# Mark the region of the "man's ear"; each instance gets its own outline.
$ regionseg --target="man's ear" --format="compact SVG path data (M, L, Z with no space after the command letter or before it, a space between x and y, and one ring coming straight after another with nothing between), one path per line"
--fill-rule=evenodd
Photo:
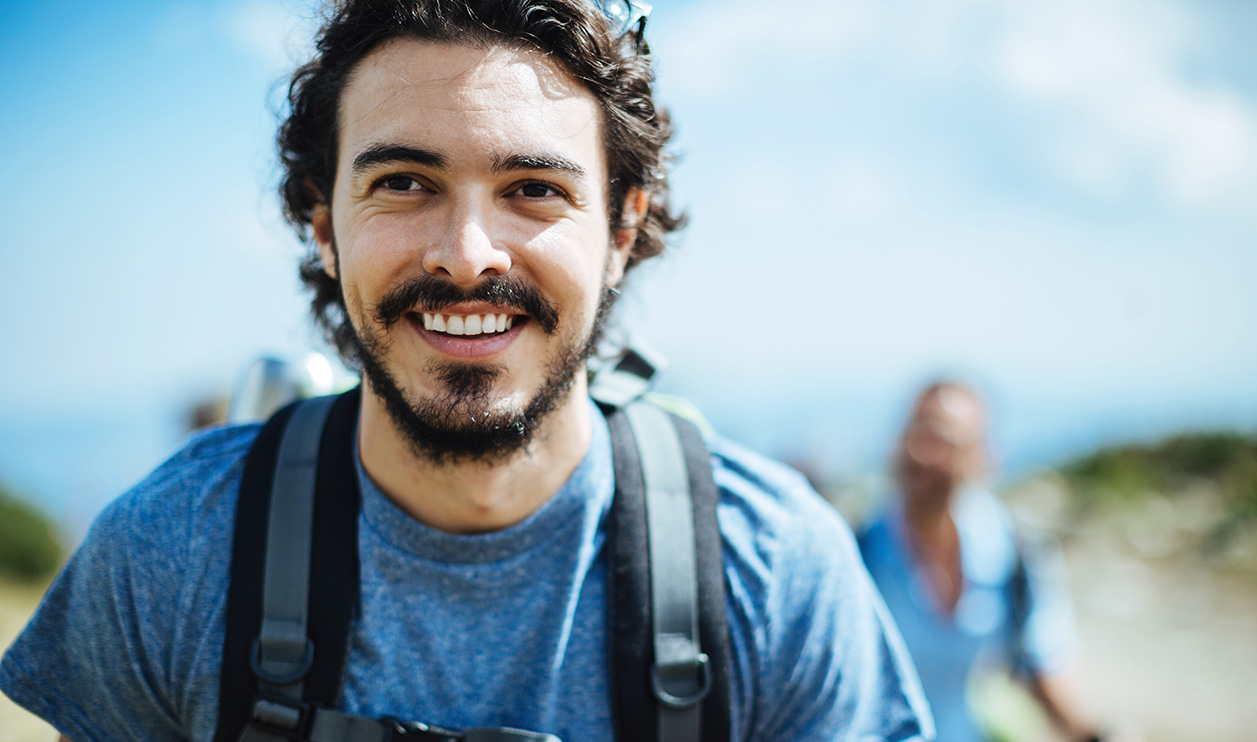
M613 232L613 242L609 259L609 285L616 286L623 276L624 269L630 257L638 235L638 227L648 212L650 201L649 194L638 187L632 187L627 190L621 211L620 226Z
M336 255L330 210L327 204L319 203L312 208L311 219L311 225L313 236L319 252L323 270L331 278L336 279Z

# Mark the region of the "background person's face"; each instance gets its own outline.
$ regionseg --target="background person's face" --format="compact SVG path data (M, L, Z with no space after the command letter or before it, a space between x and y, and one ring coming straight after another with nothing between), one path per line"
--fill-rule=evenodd
M956 489L979 473L982 463L982 410L980 404L968 393L959 389L945 387L926 394L919 400L902 438L899 451L899 476L906 496L919 501L941 502L947 499Z

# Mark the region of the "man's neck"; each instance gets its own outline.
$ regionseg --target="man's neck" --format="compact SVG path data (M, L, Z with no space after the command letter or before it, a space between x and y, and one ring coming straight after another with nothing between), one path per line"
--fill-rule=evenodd
M521 522L547 502L561 488L587 453L592 435L586 388L582 377L564 402L545 417L526 450L505 456L501 462L459 462L438 464L416 454L393 424L381 400L364 387L359 433L360 455L364 469L381 491L410 516L434 529L450 533L483 533L501 530Z
M908 494L904 499L904 507L905 517L911 527L915 529L931 530L951 521L951 505L955 497L955 492L939 493L926 493Z
M908 532L917 561L924 568L930 583L932 593L946 614L953 612L963 590L963 581L959 535L949 508L956 493L952 492L944 497L910 497L905 504L905 519Z

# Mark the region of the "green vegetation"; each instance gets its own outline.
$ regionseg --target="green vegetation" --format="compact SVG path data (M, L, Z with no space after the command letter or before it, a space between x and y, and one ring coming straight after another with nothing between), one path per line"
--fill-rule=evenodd
M47 579L61 566L64 555L55 527L47 516L0 488L0 574L19 581L30 582Z
M1196 484L1206 484L1220 496L1222 508L1219 519L1207 540L1214 546L1226 541L1231 534L1257 521L1257 439L1235 432L1182 434L1154 444L1122 446L1104 449L1071 463L1061 469L1084 508L1106 503L1133 503L1153 494L1174 497Z

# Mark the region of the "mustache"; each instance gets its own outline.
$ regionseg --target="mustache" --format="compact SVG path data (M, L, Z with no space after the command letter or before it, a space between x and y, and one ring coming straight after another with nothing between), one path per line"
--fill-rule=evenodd
M545 298L535 286L517 276L488 276L475 286L468 288L458 286L447 280L426 273L406 280L389 290L373 310L374 318L387 328L392 326L410 311L438 312L443 307L464 302L485 302L498 308L515 310L535 320L544 332L551 335L557 330L558 313L552 302Z

